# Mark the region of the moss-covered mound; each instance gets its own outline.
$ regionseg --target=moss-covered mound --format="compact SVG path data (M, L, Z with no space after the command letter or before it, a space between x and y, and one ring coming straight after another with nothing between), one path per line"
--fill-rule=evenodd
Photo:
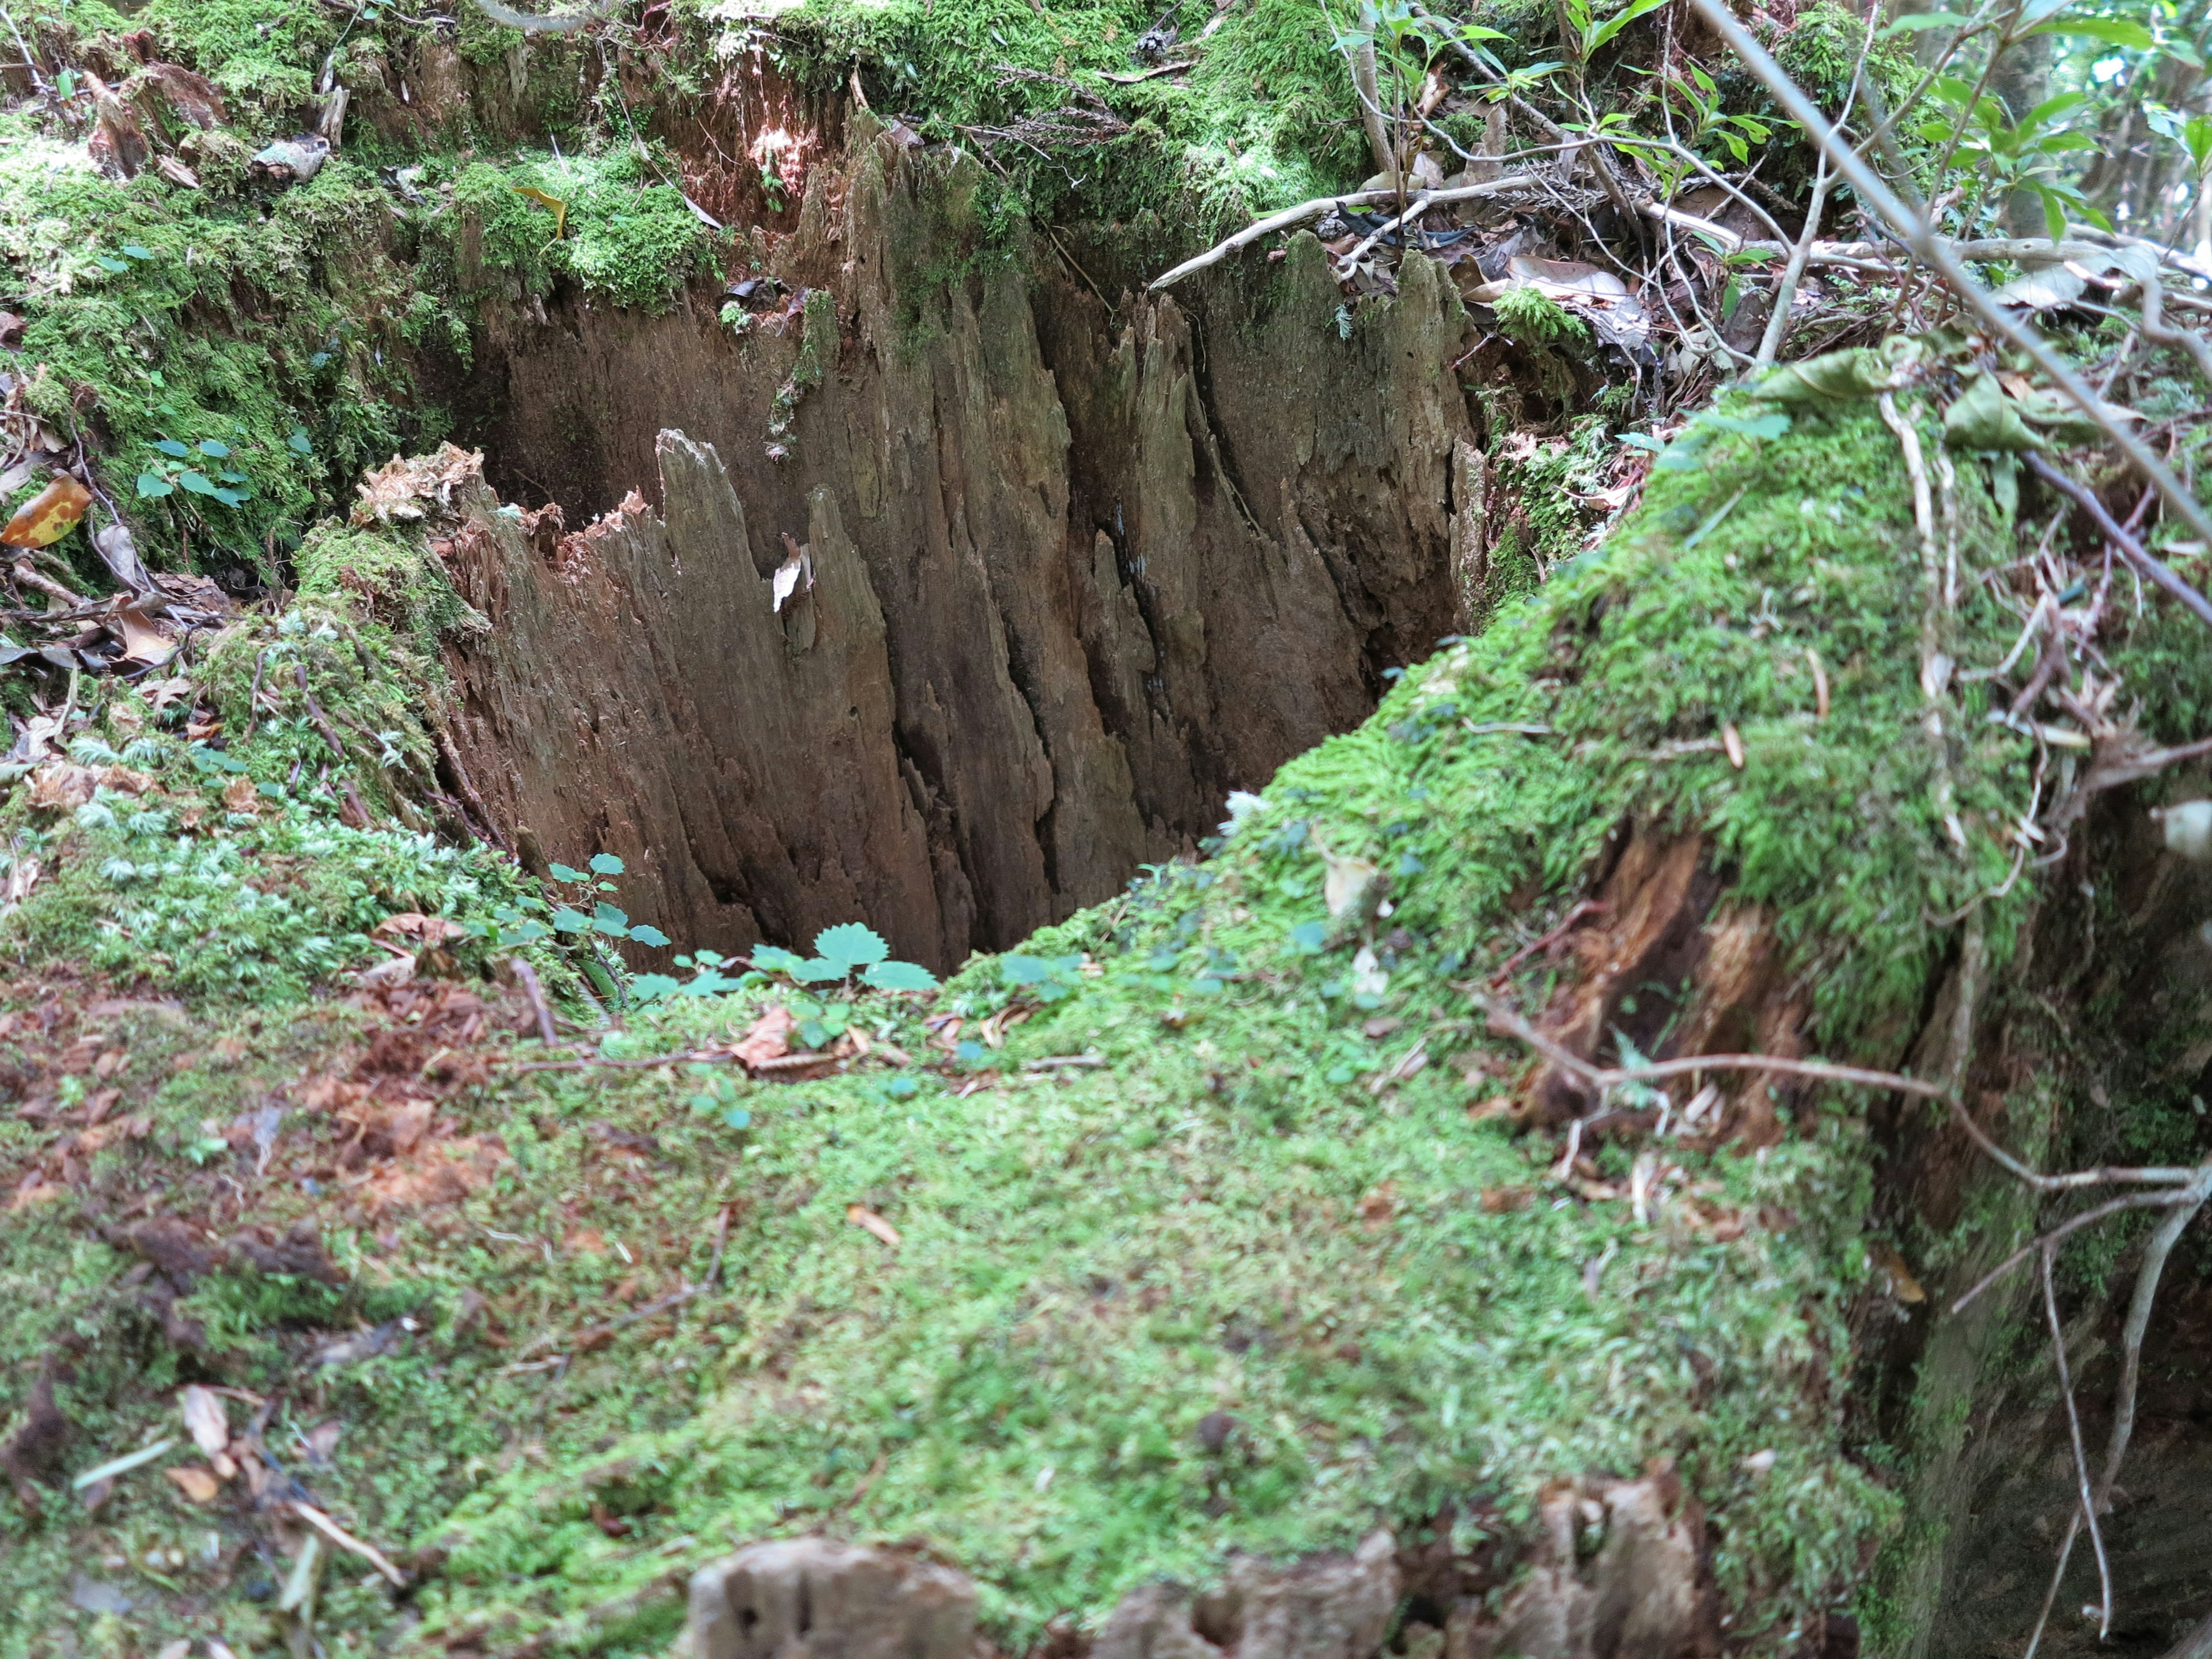
M177 801L157 830L107 790L72 818L11 808L70 874L10 923L27 969L11 1031L30 1111L4 1128L16 1196L0 1228L11 1375L58 1354L54 1449L15 1458L28 1504L0 1498L11 1653L47 1652L65 1630L124 1651L193 1631L265 1651L286 1626L267 1511L234 1481L205 1504L161 1476L179 1449L121 1477L97 1510L40 1486L176 1431L176 1385L216 1380L259 1401L258 1455L351 1531L408 1563L404 1597L341 1559L315 1620L328 1651L367 1652L392 1636L510 1652L531 1638L641 1654L669 1639L682 1571L747 1537L798 1529L919 1540L984 1581L994 1633L1017 1645L1158 1574L1202 1581L1232 1548L1287 1556L1443 1516L1462 1546L1520 1536L1547 1481L1671 1458L1709 1516L1715 1582L1747 1651L1790 1651L1802 1620L1846 1598L1898 1504L1844 1428L1851 1303L1865 1285L1869 1152L1848 1093L1784 1102L1775 1141L1752 1152L1697 1135L1516 1135L1527 1054L1487 1030L1471 989L1542 1010L1562 969L1520 950L1582 892L1610 836L1692 833L1725 890L1782 940L1821 1052L1892 1060L1970 903L2001 963L2026 902L2002 837L2033 748L1974 711L1933 744L1919 678L1929 590L1896 438L1864 407L1694 428L1611 543L1402 680L1370 723L1286 768L1200 866L1166 868L1014 955L978 961L934 998L706 973L604 1040L604 1056L533 1071L521 995L424 981L301 1003L296 985L332 964L270 934L283 1006L246 1017L217 1000L183 1024L145 995L222 989L210 951L126 951L203 866L314 860L322 945L360 963L371 910L443 912L477 936L427 939L423 966L465 978L549 909L477 855L445 863L397 830L340 831L344 791L292 765L316 728L304 705L234 746L254 811L224 813L185 757L137 756ZM729 1048L775 1006L836 1065L813 1082L749 1082ZM366 618L308 605L216 657L235 665L342 650ZM309 1223L331 1272L272 1279L228 1238ZM2010 544L2005 522L1964 465L1953 521L1971 574ZM2001 656L2012 624L1969 580L1944 635L1960 659ZM137 1001L59 990L94 934ZM215 1259L181 1270L145 1230L160 1215L185 1220ZM521 947L557 985L563 959L544 938ZM86 1574L132 1607L87 1610Z

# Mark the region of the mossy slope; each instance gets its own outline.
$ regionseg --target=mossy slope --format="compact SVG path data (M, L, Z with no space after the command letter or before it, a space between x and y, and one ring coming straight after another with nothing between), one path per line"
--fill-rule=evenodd
M1767 905L1809 987L1825 1049L1850 1055L1916 1009L1947 947L1941 916L2002 879L2003 805L2025 791L2021 740L1969 722L1947 760L1966 854L1948 836L1917 682L1923 591L1909 495L1888 429L1860 409L1762 441L1727 420L1700 429L1612 543L1403 680L1370 723L1286 767L1208 864L1162 871L1012 957L976 962L937 1004L966 1022L945 1054L910 1006L866 1002L859 1016L925 1065L874 1060L839 1079L740 1091L745 1129L684 1109L699 1082L679 1071L474 1073L443 1097L454 1133L501 1137L499 1173L458 1204L370 1214L337 1189L257 1185L257 1218L314 1217L359 1287L404 1284L423 1329L404 1349L289 1392L279 1425L339 1413L348 1436L314 1491L364 1533L430 1549L413 1640L654 1652L672 1631L682 1569L750 1535L805 1528L924 1540L988 1584L992 1628L1018 1644L1057 1616L1090 1620L1146 1577L1205 1578L1232 1547L1288 1556L1457 1507L1462 1529L1516 1528L1547 1480L1673 1457L1713 1518L1717 1577L1748 1651L1787 1651L1797 1620L1847 1595L1897 1506L1844 1443L1848 1305L1863 1284L1869 1159L1846 1099L1807 1112L1762 1155L1668 1150L1675 1191L1647 1218L1552 1181L1558 1147L1470 1115L1526 1058L1486 1032L1461 986L1496 966L1579 882L1608 830L1626 821L1706 832L1738 897ZM15 1600L33 1635L69 1624L66 1563L104 1535L191 1538L207 1528L144 1480L94 1521L8 1515ZM153 1097L180 1125L241 1089L240 1065L270 1080L328 1064L348 1028L317 1012L234 1030L242 1058L186 1064ZM1 1226L15 1282L97 1285L122 1266L42 1205ZM1394 906L1370 969L1323 907L1324 849L1384 872ZM153 1622L273 1639L242 1565L213 1565ZM98 1439L121 1446L168 1413L158 1358L137 1383L120 1364L75 1396ZM615 1052L653 1054L747 1027L768 991L640 1015ZM192 1363L273 1389L308 1345L248 1302L228 1347ZM380 1589L332 1589L323 1639L365 1652L392 1616ZM189 1128L104 1150L106 1182L125 1189L176 1168ZM721 1281L674 1316L573 1339L707 1270L725 1206ZM1954 625L1961 655L2001 655L2004 615L1970 584ZM1970 476L1960 493L1963 546L1978 569L2007 538ZM1984 905L2000 961L2025 897ZM1808 649L1829 665L1833 708L1817 719ZM1521 970L1511 994L1534 1010L1555 969ZM848 1218L857 1204L899 1230L895 1250ZM1741 771L1713 737L1724 721L1741 735ZM1605 1147L1600 1175L1625 1178L1630 1151ZM148 1344L112 1315L102 1343Z

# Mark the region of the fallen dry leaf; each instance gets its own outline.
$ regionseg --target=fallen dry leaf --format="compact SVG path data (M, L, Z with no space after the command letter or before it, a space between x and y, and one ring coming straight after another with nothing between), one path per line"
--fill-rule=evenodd
M175 1484L187 1499L195 1504L210 1503L220 1492L220 1484L213 1474L196 1466L181 1466L163 1470L164 1476Z
M466 931L462 926L447 918L415 912L405 912L389 915L374 927L371 932L377 936L410 938L432 945L465 937Z
M1899 1302L1907 1304L1918 1304L1926 1302L1926 1292L1899 1254L1887 1243L1875 1243L1869 1247L1869 1255L1873 1264L1889 1278L1893 1291Z
M183 1419L192 1439L203 1454L211 1457L224 1451L229 1443L230 1434L227 1416L220 1400L207 1389L198 1384L185 1386L179 1398Z
M507 1157L502 1146L491 1137L465 1137L430 1143L425 1154L415 1163L389 1164L366 1184L365 1192L372 1211L458 1201L488 1182Z
M732 1050L733 1057L749 1068L756 1068L768 1061L783 1058L790 1053L789 1036L796 1024L788 1011L778 1004L764 1010Z
M33 548L48 545L60 539L82 520L92 499L91 492L74 477L61 472L39 494L18 509L0 533L0 543L16 547Z
M1387 1181L1362 1197L1358 1207L1364 1224L1371 1231L1387 1224L1395 1213L1396 1193L1395 1183Z
M1535 1193L1529 1188L1519 1186L1505 1186L1484 1190L1480 1195L1480 1206L1485 1213L1493 1214L1508 1213L1527 1209L1534 1202Z
M858 1204L848 1205L847 1212L848 1220L869 1232L886 1245L896 1247L902 1243L902 1236L896 1228L875 1212Z
M228 811L251 816L258 815L260 798L252 780L239 776L224 787L221 797Z

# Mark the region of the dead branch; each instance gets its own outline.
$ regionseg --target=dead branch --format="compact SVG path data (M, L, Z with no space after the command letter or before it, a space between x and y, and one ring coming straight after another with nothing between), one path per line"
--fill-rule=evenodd
M1922 213L1905 204L1842 137L1818 107L1735 17L1723 0L1690 0L1691 4L1775 96L1781 107L1819 144L1866 208L1885 220L1913 253L1929 265L1988 330L2025 354L2129 459L2199 538L2212 545L2212 516L2145 443L2120 422L2034 328L2017 319L1972 277L1951 242L1938 234Z
M1536 1030L1522 1016L1503 1003L1478 994L1472 1000L1485 1012L1492 1033L1516 1037L1560 1067L1601 1091L1625 1085L1712 1071L1764 1072L1894 1091L1945 1102L1978 1148L2010 1174L2038 1191L2057 1191L2112 1184L2185 1186L2199 1178L2201 1171L2192 1167L2102 1167L2054 1176L2039 1174L1997 1146L1972 1120L1950 1085L1823 1061L1750 1054L1723 1054L1678 1058L1632 1067L1606 1068L1591 1064Z
M1400 198L1395 190L1376 190L1316 198L1259 220L1204 252L1170 270L1148 285L1149 291L1158 292L1227 258L1231 254L1273 233L1290 229L1339 208L1395 203ZM1413 200L1423 208L1542 188L1542 182L1535 174L1522 173L1475 185L1424 191Z
M526 35L570 34L613 15L620 9L623 0L600 0L577 11L544 15L521 12L495 0L473 0L478 9L495 24L519 30Z
M2212 386L2212 345L2193 330L2165 323L2163 313L2164 289L2154 270L2142 279L2141 329L2145 337L2160 345L2180 346L2192 357L2200 376L2208 386Z
M2113 1425L2094 1496L2096 1510L2105 1509L2117 1482L2132 1434L2140 1380L2142 1348L2164 1267L2174 1244L2212 1194L2212 1164L2208 1164L2197 1187L2178 1197L2172 1212L2154 1231L2138 1272L2123 1336L2123 1371L2115 1400ZM2060 1548L2044 1605L2027 1650L2032 1655L2039 1645L2055 1603L2082 1522L2079 1509L2072 1516ZM2209 1620L2166 1658L2212 1659L2212 1620Z
M2111 1570L2095 1510L2096 1504L2088 1468L2077 1406L2075 1401L2054 1282L2055 1244L2045 1244L2041 1255L2041 1280L2045 1310L2061 1392L2066 1406L2071 1446L2076 1469L2079 1498L2098 1563L2101 1591L2100 1640L2109 1635L2113 1604Z
M2094 493L2033 451L2026 456L2029 470L2078 503L2095 522L2102 533L2141 574L2173 597L2209 625L2212 625L2212 603L2148 551L2113 519Z
M539 980L532 964L520 956L508 958L509 963L532 1009L541 1042L550 1046L556 1039L552 1017Z

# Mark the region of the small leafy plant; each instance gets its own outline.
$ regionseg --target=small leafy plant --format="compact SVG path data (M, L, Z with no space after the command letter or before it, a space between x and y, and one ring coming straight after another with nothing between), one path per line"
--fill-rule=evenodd
M860 983L872 989L902 992L933 990L939 985L935 975L917 963L890 959L888 943L872 930L858 923L847 923L822 931L814 940L814 957L805 958L782 947L766 945L757 948L750 957L752 968L764 974L781 975L799 985L844 983L857 976Z

